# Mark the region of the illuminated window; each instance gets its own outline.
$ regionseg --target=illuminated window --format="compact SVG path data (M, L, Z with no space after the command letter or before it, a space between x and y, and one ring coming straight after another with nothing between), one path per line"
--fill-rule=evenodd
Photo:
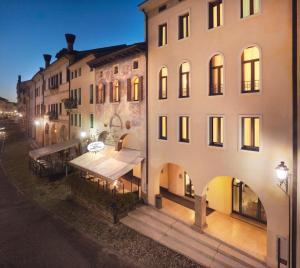
M220 26L223 25L223 5L222 0L218 0L210 2L209 3L209 28L215 28Z
M209 145L213 146L217 146L222 147L223 145L223 136L224 130L223 132L224 125L224 121L223 117L211 117L209 118L210 130L210 138Z
M187 116L180 116L179 119L179 140L180 142L184 142L189 143L189 117Z
M105 84L101 83L98 87L97 99L97 103L100 104L104 104L105 102Z
M120 94L119 81L117 80L116 79L113 83L113 85L111 93L112 94L111 97L111 102L119 102L120 100Z
M182 98L189 97L189 87L190 81L189 83L190 71L190 67L189 63L185 62L186 63L181 64L180 69L180 80L179 97Z
M168 73L168 69L166 67L162 67L159 74L159 99L167 99L167 83Z
M179 17L179 37L177 38L182 39L189 37L189 15L187 12L187 14L180 16Z
M256 14L260 11L260 0L241 0L241 17L244 18L251 15Z
M242 93L244 93L259 92L260 88L260 53L258 47L254 46L246 48L243 52L242 57Z
M159 25L159 33L158 44L159 46L163 46L167 44L167 24L161 24L163 25Z
M243 117L242 120L242 149L246 150L259 151L260 141L260 119L257 117Z
M219 54L214 56L213 56L211 60L210 61L210 84L209 95L222 95L223 93L223 88L224 78L223 71L224 73L223 62L223 56Z
M160 116L159 119L159 139L167 140L167 116Z
M132 87L131 90L132 90L131 95L131 100L134 101L138 101L139 99L139 78L137 77L133 79Z

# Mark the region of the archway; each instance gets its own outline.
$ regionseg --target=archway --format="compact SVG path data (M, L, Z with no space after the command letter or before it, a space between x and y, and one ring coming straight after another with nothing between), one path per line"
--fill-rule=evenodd
M106 140L109 134L108 131L102 131L98 136L98 141L103 141L101 142L106 143Z
M60 129L59 138L61 142L66 141L67 139L67 133L65 125L63 125Z
M206 197L206 207L212 211L206 218L207 227L203 231L226 243L236 247L262 260L265 260L267 253L267 217L266 212L262 203L255 191L248 185L241 180L228 176L219 176L214 178L208 183L206 188L203 193Z
M195 213L194 209L195 205L195 199L194 201L195 193L193 183L191 178L186 170L181 166L177 164L171 163L167 163L162 166L160 173L159 182L160 194L162 198L162 210L167 213L189 224L194 224L195 218Z
M55 124L53 124L51 128L51 144L56 144L57 142L57 130Z
M50 128L48 123L46 123L45 126L45 146L48 146L50 142L49 133L49 128Z

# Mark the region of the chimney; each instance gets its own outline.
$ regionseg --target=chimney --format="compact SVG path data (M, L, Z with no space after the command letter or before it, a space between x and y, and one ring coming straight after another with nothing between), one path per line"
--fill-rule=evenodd
M44 54L43 56L45 61L45 68L47 68L50 64L51 58L52 56L48 54Z
M73 34L66 33L65 36L67 43L67 47L69 51L73 51L73 48L74 42L76 38L77 37Z
M21 81L21 75L18 75L18 83L22 82Z

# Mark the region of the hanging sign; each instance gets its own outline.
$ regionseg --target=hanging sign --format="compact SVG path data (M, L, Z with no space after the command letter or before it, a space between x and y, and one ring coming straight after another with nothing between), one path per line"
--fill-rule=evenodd
M93 142L89 144L88 143L87 149L89 152L93 152L95 153L101 151L103 149L104 149L105 146L103 142L99 141L95 142Z

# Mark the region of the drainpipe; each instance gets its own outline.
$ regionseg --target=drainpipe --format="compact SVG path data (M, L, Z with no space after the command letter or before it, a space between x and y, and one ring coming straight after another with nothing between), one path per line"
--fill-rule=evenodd
M149 98L148 90L149 86L148 85L149 69L148 50L148 16L144 9L143 11L145 20L145 32L146 52L146 182L147 198L148 196L148 188L149 168L149 119L148 115L149 111Z
M298 32L297 25L297 0L292 0L292 92L293 100L292 104L293 136L293 168L291 194L291 209L290 230L291 228L290 237L290 244L291 248L290 253L290 267L295 268L297 267L297 190L298 168L298 110L300 107L298 107L298 99L299 95L297 84L298 80L297 71L297 30Z
M71 62L70 58L69 61L69 62L67 70L67 74L66 74L68 79L69 91L69 100L70 98L71 85L70 72L69 67ZM70 141L71 131L70 116L71 112L68 112L68 138Z
M45 146L45 136L44 138L45 132L45 111L46 109L44 101L44 93L46 85L44 76L44 72L42 75L41 73L43 83L42 84L42 97L43 117L43 121L42 119L43 124L42 131L43 129L42 140L42 146Z

